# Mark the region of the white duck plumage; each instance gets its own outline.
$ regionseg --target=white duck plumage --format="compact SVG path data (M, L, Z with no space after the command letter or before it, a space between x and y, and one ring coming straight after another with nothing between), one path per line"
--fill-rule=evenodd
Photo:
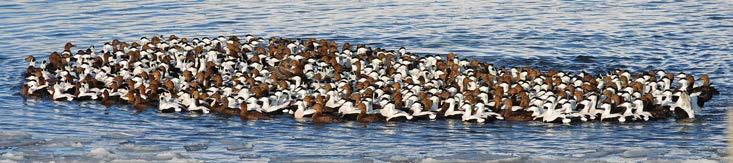
M401 110L396 109L394 104L392 103L388 103L385 105L379 111L382 116L386 117L386 121L389 121L395 118L403 117L407 119L407 120L411 120L413 117L413 116Z
M418 103L415 103L411 105L410 109L412 112L412 116L415 117L421 117L426 116L430 119L434 121L437 116L436 117L436 113L429 111L424 111L423 108L422 104Z

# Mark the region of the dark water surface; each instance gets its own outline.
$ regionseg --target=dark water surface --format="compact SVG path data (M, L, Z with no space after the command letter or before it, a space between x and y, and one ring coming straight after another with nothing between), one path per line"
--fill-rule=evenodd
M63 162L94 159L112 161L152 160L157 161L384 161L447 161L470 160L544 161L561 160L622 162L652 160L681 160L728 162L726 112L732 104L730 100L733 76L733 2L721 2L527 2L383 2L371 4L362 2L305 2L291 3L269 2L164 2L155 4L143 1L115 2L31 2L21 3L0 1L0 160L10 161L37 160L55 160ZM115 107L107 109L96 103L60 102L26 100L18 94L26 63L22 60L26 55L47 56L50 52L61 50L65 42L72 41L80 47L99 46L113 39L136 40L143 36L175 34L179 36L196 37L226 35L244 35L249 33L264 37L277 36L296 38L316 37L393 49L403 46L414 52L427 53L455 52L499 65L535 66L562 70L595 72L621 68L633 70L664 69L695 74L708 73L721 92L704 110L694 122L659 121L644 123L594 123L569 125L499 122L483 124L466 124L455 121L428 121L397 123L376 123L365 127L355 123L346 123L317 126L283 117L268 121L242 122L237 118L224 118L210 115L162 114L150 110L137 114L129 107Z

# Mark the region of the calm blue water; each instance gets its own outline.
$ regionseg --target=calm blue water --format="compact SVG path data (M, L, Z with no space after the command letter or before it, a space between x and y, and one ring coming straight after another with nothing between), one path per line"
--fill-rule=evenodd
M0 5L0 126L0 160L9 161L39 160L76 161L197 161L428 161L491 160L540 162L549 160L598 161L622 162L652 160L686 160L728 162L727 111L731 105L733 72L733 2L540 2L535 3L501 2L385 2L381 3L349 2L311 2L289 3L255 2L230 3L216 2L165 2L157 4L139 1L117 2L37 2L21 3L2 1ZM64 43L71 41L82 47L102 44L113 39L136 40L143 36L175 34L179 36L196 37L226 35L244 35L249 33L264 37L277 36L297 38L314 37L394 49L404 46L410 51L424 53L440 53L455 52L499 65L535 66L563 70L584 70L594 72L619 68L635 70L662 69L698 74L709 73L721 94L708 104L695 122L662 121L624 124L602 123L568 125L500 122L483 124L466 124L454 121L378 123L362 126L357 123L347 123L316 126L283 117L268 121L242 122L237 118L225 118L207 115L161 114L151 110L137 114L129 107L115 107L107 109L96 103L58 102L26 100L18 94L25 65L23 58L28 55L43 56L62 49Z

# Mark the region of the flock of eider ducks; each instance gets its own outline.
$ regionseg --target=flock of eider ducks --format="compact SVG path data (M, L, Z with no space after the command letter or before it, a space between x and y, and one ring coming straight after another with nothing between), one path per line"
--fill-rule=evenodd
M297 119L309 119L314 123L396 121L451 119L481 123L495 120L518 121L538 121L552 123L567 123L604 121L619 122L647 121L672 118L691 119L717 92L706 75L701 75L697 80L691 75L682 73L676 74L658 70L634 73L619 69L596 75L583 72L542 71L528 67L498 68L490 64L458 57L454 54L417 56L401 48L396 51L345 43L340 46L333 41L310 39L305 40L276 38L265 39L250 35L240 38L235 36L210 38L185 38L156 36L129 43L116 40L106 43L99 50L95 47L74 51L74 45L68 42L61 53L53 52L44 60L39 62L31 55L25 59L29 63L21 93L27 97L52 99L58 101L73 101L96 100L107 106L119 104L133 105L137 109L157 108L161 112L215 113L225 116L240 116L242 120L268 119L276 115L293 117Z

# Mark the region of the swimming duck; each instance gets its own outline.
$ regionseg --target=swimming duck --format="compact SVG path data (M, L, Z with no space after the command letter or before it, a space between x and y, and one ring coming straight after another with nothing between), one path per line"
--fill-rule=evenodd
M472 113L473 111L473 109L471 105L467 104L465 105L463 105L464 112L461 117L461 120L464 122L471 122L482 123L486 121L486 119L481 117L481 115L476 115Z
M51 91L51 93L53 100L61 101L65 100L67 101L73 101L75 96L69 93L67 93L64 91L63 84L56 84L55 82L51 82L53 89L49 91Z
M158 109L162 112L166 113L171 112L181 112L183 109L181 105L172 98L170 94L166 93L161 96L159 96L158 107ZM105 94L108 94L106 91L105 92ZM105 96L108 98L108 95Z
M443 112L444 112L443 114L445 118L451 118L460 117L465 113L462 111L456 110L455 107L456 107L455 100L454 98L449 98L444 101L444 106L446 106Z
M424 109L421 103L413 103L411 107L410 106L410 111L412 111L412 117L415 118L422 119L426 119L435 120L437 115L433 112L424 110Z
M297 108L295 112L294 113L294 117L297 119L301 119L314 113L315 113L315 110L310 108L306 102L299 100L295 102L295 104ZM307 100L305 101L309 101L311 100Z
M360 112L356 119L361 123L368 123L373 122L380 121L384 119L385 118L378 114L368 114L367 112L367 108L366 104L362 103L359 103L357 107L359 108Z
M362 102L360 100L360 95L356 94L352 94L351 101L345 102L339 107L338 112L341 116L342 119L345 119L354 120L358 115L361 111L355 106Z
M485 121L504 120L504 117L501 115L497 113L495 113L487 109L483 103L477 103L476 105L475 103L476 111L475 115L481 118Z
M400 120L409 120L413 119L413 116L401 110L396 109L394 104L385 100L383 100L385 104L380 110L380 114L385 117L386 117L385 121Z
M600 117L600 121L605 121L603 120L610 121L614 121L625 122L625 118L622 114L616 113L612 113L612 105L608 103L604 103L599 107L602 108L603 108L603 112Z
M263 119L270 119L270 117L261 112L252 110L249 110L247 107L247 103L242 103L240 104L239 113L240 119L244 121L258 120Z
M210 109L206 107L201 105L199 101L200 100L193 99L193 102L190 103L190 105L188 105L187 111L193 112L206 114L210 112Z
M514 106L512 100L508 99L505 99L503 109L501 109L501 117L509 121L529 121L535 118L534 114L539 114L539 109L525 110L525 108L529 109L529 97L526 93L522 92L524 93L520 93L520 106Z
M336 122L339 120L335 116L326 112L324 112L324 100L323 96L318 96L315 104L313 107L315 111L311 118L313 123L324 124Z
M674 94L675 97L678 97L674 104L670 109L675 115L675 118L680 119L694 119L695 117L693 106L696 106L691 104L691 99L690 95L685 92L680 90L681 91L676 91Z

